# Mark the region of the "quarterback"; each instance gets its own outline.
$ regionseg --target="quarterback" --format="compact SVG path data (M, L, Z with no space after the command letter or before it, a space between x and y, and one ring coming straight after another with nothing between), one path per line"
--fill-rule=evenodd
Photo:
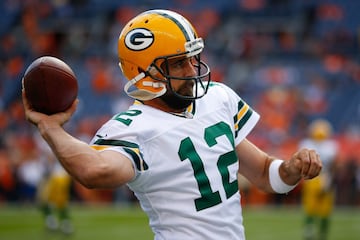
M29 107L24 93L23 98L27 119L36 126L61 163L71 176L88 188L113 188L126 184L132 189L139 200L142 208L147 214L156 240L165 239L179 240L190 239L245 239L237 178L241 174L263 191L275 193L286 193L292 190L300 180L315 178L323 167L318 155L314 150L303 149L293 154L291 158L286 160L270 156L250 142L247 137L261 117L247 103L232 90L223 84L211 82L209 66L199 58L205 45L189 21L177 13L167 10L150 10L140 14L129 21L121 31L118 42L119 66L128 80L124 88L125 92L134 99L134 104L126 111L115 115L99 129L89 145L66 133L62 126L76 110L77 100L64 112L48 116L35 111Z

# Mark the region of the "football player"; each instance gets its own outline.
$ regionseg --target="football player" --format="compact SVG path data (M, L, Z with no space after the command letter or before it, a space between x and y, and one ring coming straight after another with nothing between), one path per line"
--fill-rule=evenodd
M202 61L200 55L204 48L204 42L197 34L191 23L178 13L167 10L149 10L138 15L128 22L121 32L118 40L119 66L128 80L124 91L136 101L127 111L117 114L100 128L91 142L90 146L65 132L62 126L76 110L77 101L65 112L48 116L29 109L24 93L23 98L27 119L35 124L66 170L76 179L88 188L113 188L126 184L132 189L150 220L150 224L156 239L245 239L237 177L241 174L262 190L275 193L286 193L292 190L301 179L310 179L318 175L322 166L318 155L314 150L303 149L293 154L291 158L285 161L268 155L257 147L246 138L259 119L259 115L242 99L232 90L223 84L211 82L209 65Z
M40 136L36 135L35 138L38 146L42 154L45 158L43 163L46 167L47 170L38 186L37 199L44 217L45 226L48 230L55 231L59 230L66 234L70 234L74 231L71 219L70 218L70 210L69 206L70 200L71 182L71 178L58 161L56 160L54 155L49 147L46 143Z
M308 240L315 239L326 240L328 237L330 216L333 210L335 197L334 188L334 170L336 159L338 156L339 146L337 142L333 137L331 123L325 119L315 119L310 125L308 131L308 137L304 139L300 142L300 149L305 147L315 149L321 157L323 164L322 170L319 176L310 181L304 182L302 190L302 201L305 213L305 220L304 239Z

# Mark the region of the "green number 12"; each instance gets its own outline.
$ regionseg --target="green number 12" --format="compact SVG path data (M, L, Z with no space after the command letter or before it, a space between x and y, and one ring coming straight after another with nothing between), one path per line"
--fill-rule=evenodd
M208 176L206 174L202 160L196 151L195 147L191 139L188 137L181 141L178 153L181 161L188 159L190 162L193 169L195 178L197 182L201 197L194 200L197 211L212 207L222 202L219 191L213 192ZM237 162L237 157L235 151L233 150L219 156L217 163L217 166L222 178L222 182L227 198L229 198L238 191L238 187L237 180L230 182L230 176L228 166ZM230 126L224 122L220 122L205 129L204 139L210 148L217 144L216 138L225 135L232 145L234 147L233 135Z

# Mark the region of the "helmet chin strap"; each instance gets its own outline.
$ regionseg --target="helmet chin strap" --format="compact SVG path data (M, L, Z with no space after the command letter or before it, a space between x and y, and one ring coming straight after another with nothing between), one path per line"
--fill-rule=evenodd
M128 91L130 87L135 85L137 82L146 77L146 73L142 72L140 74L136 76L125 84L124 89L124 90L127 94L129 96L135 99L142 100L144 101L153 99L162 95L166 92L166 86L165 84L161 82L145 81L142 82L143 86L151 87L156 88L162 88L162 90L156 93L143 89L137 89L132 91Z

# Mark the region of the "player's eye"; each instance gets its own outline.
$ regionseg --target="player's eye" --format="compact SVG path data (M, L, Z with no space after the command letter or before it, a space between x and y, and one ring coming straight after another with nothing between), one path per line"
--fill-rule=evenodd
M179 68L183 66L185 62L185 59L180 59L182 60L178 60L170 64L171 67L174 68Z
M193 65L193 61L191 56L190 58L184 58L177 60L169 65L171 66L169 67L174 68L182 68L187 65L190 61L191 65Z

